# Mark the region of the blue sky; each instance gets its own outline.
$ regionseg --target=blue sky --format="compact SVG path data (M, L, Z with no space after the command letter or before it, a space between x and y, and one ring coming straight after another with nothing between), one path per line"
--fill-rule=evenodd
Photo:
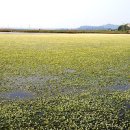
M84 25L99 25L111 23L114 24L119 24L130 23L130 0L0 0L0 27L25 27L40 28L38 27L45 28L73 28L78 27Z

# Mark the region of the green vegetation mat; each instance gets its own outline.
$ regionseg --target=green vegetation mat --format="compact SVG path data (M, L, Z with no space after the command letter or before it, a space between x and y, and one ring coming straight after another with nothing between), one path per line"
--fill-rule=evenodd
M0 130L16 129L25 130L41 129L50 130L117 130L130 130L130 34L24 34L20 34L0 34Z

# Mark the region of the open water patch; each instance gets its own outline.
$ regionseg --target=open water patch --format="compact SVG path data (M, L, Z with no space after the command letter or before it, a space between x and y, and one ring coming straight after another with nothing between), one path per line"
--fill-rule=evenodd
M49 81L55 81L53 80L57 81L59 78L56 76L49 76L51 75L45 76L33 75L31 76L26 77L22 76L16 76L8 77L5 79L6 83L6 86L19 87L23 86L21 87L29 86L41 86L41 87L45 85L47 85L45 84Z
M69 73L75 73L76 71L76 70L68 68L69 69L65 69L64 72Z
M12 100L21 99L30 99L35 97L35 94L31 92L21 91L15 91L11 92L5 92L0 94L0 97L6 99Z
M116 86L111 86L106 88L107 90L114 91L126 91L130 90L130 85L120 85Z

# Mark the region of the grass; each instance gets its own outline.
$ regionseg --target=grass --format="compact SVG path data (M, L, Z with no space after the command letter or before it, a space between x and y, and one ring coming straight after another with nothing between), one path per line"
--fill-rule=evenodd
M126 130L130 128L130 90L121 90L115 89L113 88L119 86L119 88L127 86L129 89L130 83L130 36L127 34L110 34L112 35L106 34L0 34L0 81L1 79L0 87L0 129L73 129L101 129ZM14 92L19 91L29 92L35 94L35 97L30 99L27 98L23 99L12 99L1 96L9 92Z

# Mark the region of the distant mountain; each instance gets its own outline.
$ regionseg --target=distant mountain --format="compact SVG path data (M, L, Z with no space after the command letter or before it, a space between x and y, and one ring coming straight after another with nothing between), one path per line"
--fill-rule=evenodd
M80 30L114 30L118 29L119 25L107 24L106 25L96 26L81 26L77 29Z

